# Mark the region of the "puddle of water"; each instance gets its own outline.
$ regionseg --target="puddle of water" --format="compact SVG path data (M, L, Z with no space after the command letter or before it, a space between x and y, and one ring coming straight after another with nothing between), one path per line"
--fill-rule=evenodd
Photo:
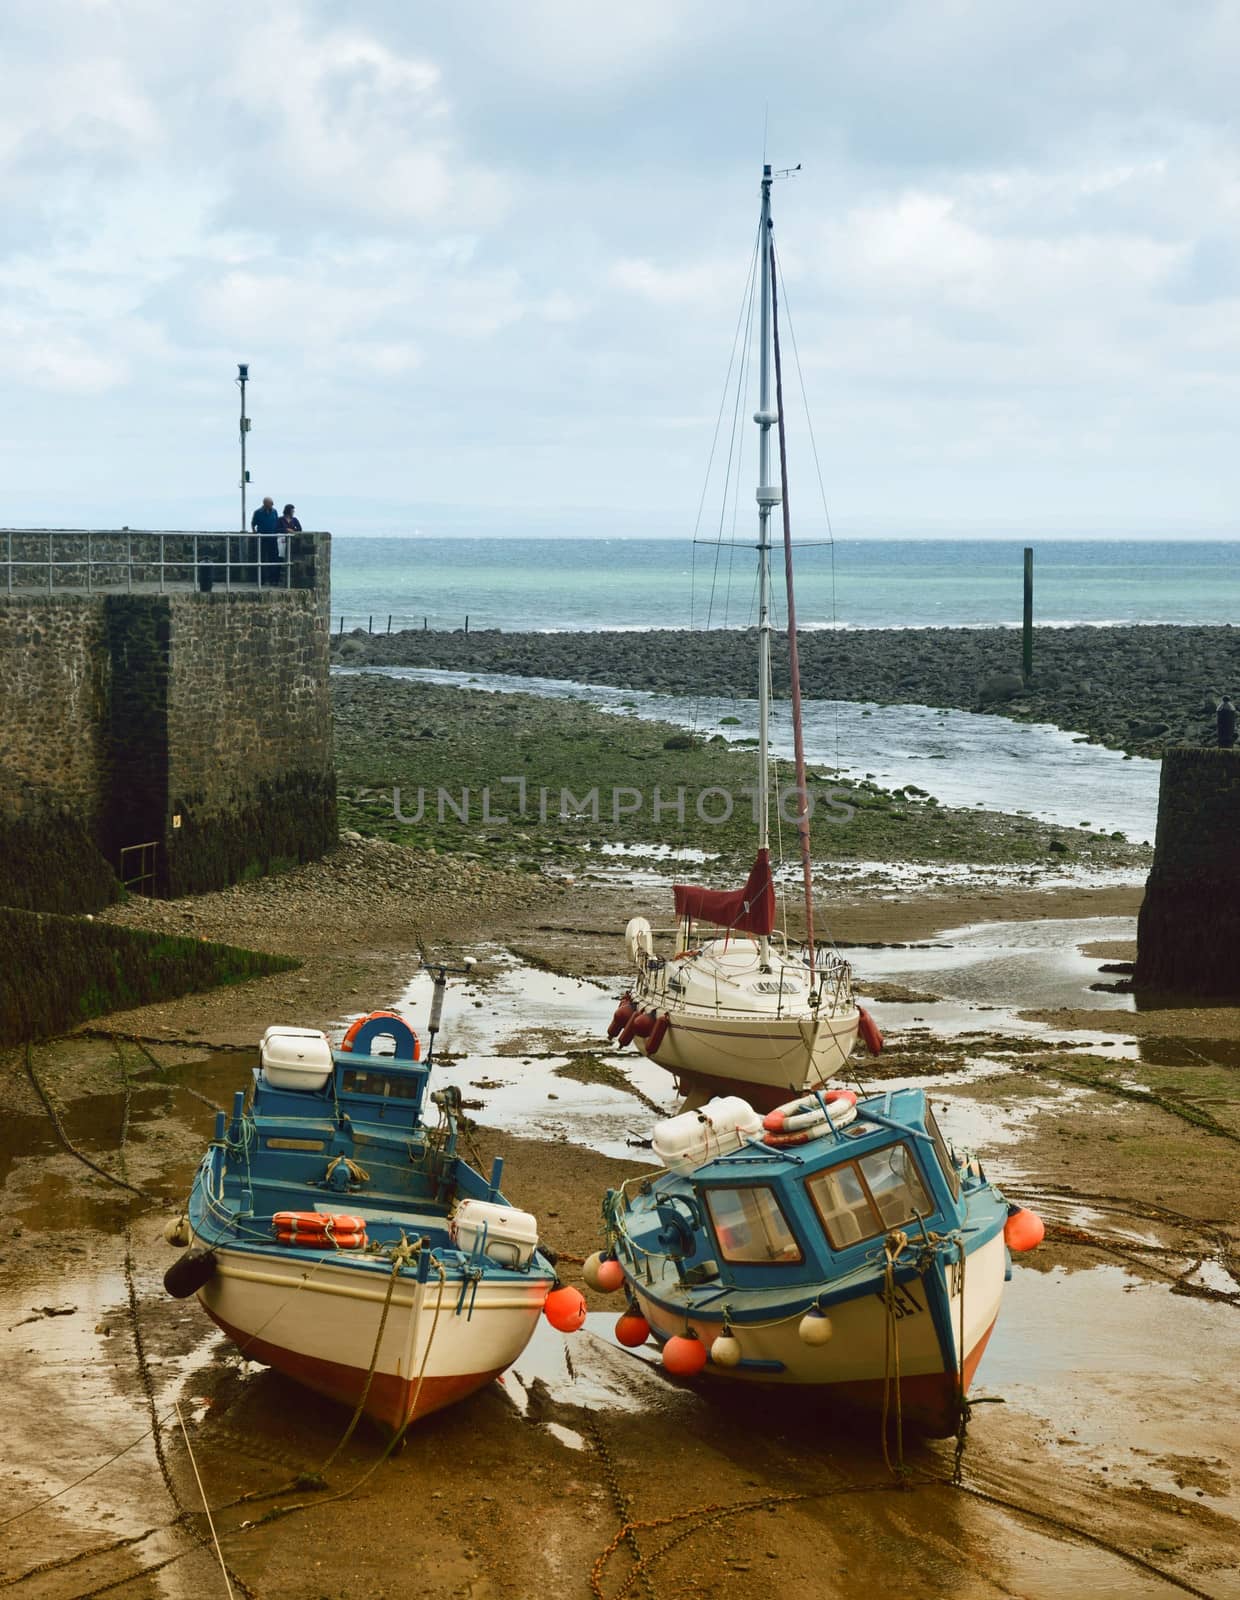
M703 864L721 859L717 853L711 853L695 847L670 845L665 843L653 844L609 842L599 846L599 853L604 856L644 858L679 863ZM593 847L588 844L584 847L588 853Z
M538 1382L553 1402L594 1409L636 1413L677 1404L685 1393L667 1383L656 1356L625 1350L614 1341L613 1327L624 1306L619 1300L614 1311L588 1313L584 1327L573 1335L560 1334L541 1319L529 1346L505 1376L504 1390L522 1415L529 1411L531 1389Z
M559 1045L579 1048L603 1045L615 1002L615 988L526 966L501 946L479 946L478 953L487 970L486 975L449 986L443 1013L443 1026L436 1042L436 1052L476 1058L543 1051ZM423 970L413 977L394 1008L423 1033L430 1008L433 985L431 972Z
M1132 995L1092 991L1088 985L1101 981L1098 958L1082 955L1081 946L1097 941L1135 938L1135 919L1126 916L972 924L944 932L928 947L878 950L862 949L852 952L855 968L865 979L907 983L911 988L928 989L975 1008L991 1007L989 1019L974 1024L1016 1032L1029 1031L1014 1014L1018 1010L1090 1007L1101 1010L1134 1010Z
M436 1085L457 1084L465 1101L482 1101L481 1108L468 1113L482 1125L497 1127L522 1137L577 1144L615 1158L640 1161L649 1157L632 1140L648 1138L658 1116L633 1095L610 1085L580 1082L556 1074L555 1068L568 1062L565 1057L524 1061L507 1056L472 1056L435 1065ZM613 1062L638 1088L672 1114L678 1102L669 1075L635 1053Z
M1040 1441L1079 1464L1109 1466L1108 1476L1129 1484L1142 1480L1157 1489L1195 1499L1195 1489L1176 1486L1173 1470L1156 1463L1158 1456L1180 1456L1189 1447L1195 1456L1229 1463L1223 1474L1229 1478L1234 1457L1234 1421L1240 1401L1235 1352L1235 1311L1232 1307L1170 1296L1165 1286L1144 1281L1119 1266L1102 1265L1085 1272L1057 1268L1044 1272L1017 1265L980 1372L975 1395L998 1394L1048 1423L1055 1436ZM1234 1516L1240 1509L1240 1480L1234 1477L1227 1492L1205 1494L1205 1502Z

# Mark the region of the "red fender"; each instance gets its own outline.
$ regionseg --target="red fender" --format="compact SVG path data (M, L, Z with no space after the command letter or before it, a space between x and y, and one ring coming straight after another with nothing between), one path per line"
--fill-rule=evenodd
M634 1009L624 1024L617 1041L619 1047L623 1048L630 1044L634 1036L641 1013Z
M864 1042L869 1053L873 1056L879 1055L883 1047L883 1036L876 1023L872 1017L864 1007L858 1007L859 1025L858 1030Z
M646 1040L646 1056L653 1056L659 1049L670 1027L670 1016L667 1012L657 1017L651 1030Z
M654 1029L656 1022L656 1013L652 1011L639 1011L633 1020L633 1031L638 1037L648 1040Z
M620 1034L636 1009L632 996L626 993L619 1003L607 1031L607 1037L614 1039Z

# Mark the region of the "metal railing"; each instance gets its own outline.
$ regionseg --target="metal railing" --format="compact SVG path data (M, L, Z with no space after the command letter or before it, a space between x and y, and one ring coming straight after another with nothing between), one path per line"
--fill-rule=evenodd
M158 840L120 848L120 881L126 890L152 898L156 890L156 868Z
M0 530L0 566L4 568L3 591L10 595L49 594L58 592L95 593L162 593L189 590L251 590L266 587L307 587L294 576L293 536L160 531L11 530Z

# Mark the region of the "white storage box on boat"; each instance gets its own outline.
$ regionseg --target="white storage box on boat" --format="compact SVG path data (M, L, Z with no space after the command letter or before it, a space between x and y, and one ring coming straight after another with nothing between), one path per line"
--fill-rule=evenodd
M260 1063L265 1080L271 1087L308 1091L323 1089L331 1076L333 1067L331 1046L325 1034L319 1031L303 1028L272 1026L264 1033L260 1048Z
M741 1096L715 1097L698 1110L686 1112L658 1123L654 1129L652 1144L653 1153L663 1167L680 1174L686 1174L715 1158L741 1148L748 1138L762 1138L763 1122L761 1117Z
M457 1248L469 1254L479 1247L483 1254L500 1265L524 1267L529 1261L538 1243L538 1222L532 1214L503 1205L467 1198L459 1202L451 1220L450 1235Z

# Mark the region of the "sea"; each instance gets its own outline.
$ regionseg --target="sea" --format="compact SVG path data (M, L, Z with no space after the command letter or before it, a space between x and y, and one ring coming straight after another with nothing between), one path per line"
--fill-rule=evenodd
M333 542L332 627L456 629L535 631L749 626L755 618L756 588L753 544L664 539L343 536ZM1023 548L1034 549L1034 611L1036 624L1227 623L1240 616L1240 543L1230 541L857 539L802 545L795 553L798 626L859 628L1020 626L1023 598ZM776 618L782 617L783 556L776 551L773 594Z

